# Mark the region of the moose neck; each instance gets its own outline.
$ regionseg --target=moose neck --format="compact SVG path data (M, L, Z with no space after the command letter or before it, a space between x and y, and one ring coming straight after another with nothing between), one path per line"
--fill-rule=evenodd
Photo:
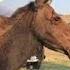
M31 2L31 3L27 5L16 10L16 11L11 17L13 20L15 24L14 26L20 25L18 26L22 25L22 27L26 29L27 28L29 28L33 20L34 14L36 8L34 2Z

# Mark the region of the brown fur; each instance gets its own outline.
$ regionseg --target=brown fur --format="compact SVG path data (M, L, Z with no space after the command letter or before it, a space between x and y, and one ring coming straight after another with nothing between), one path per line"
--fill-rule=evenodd
M41 8L39 8L37 13L35 14L37 14L34 19L33 21L34 21L32 24L32 28L33 32L35 35L43 44L44 45L51 49L59 51L59 50L63 51L67 56L68 54L69 59L70 57L70 27L66 24L65 23L54 10L54 9L47 4L48 5L44 4ZM50 46L47 46L48 45Z
M29 7L31 5L28 5L27 7L26 5L26 9L24 6L24 9L22 8L21 8L18 10L19 13L13 17L14 16L11 17L13 21L12 20L12 23L10 19L11 28L7 30L7 31L3 36L2 34L3 40L3 44L1 44L0 49L0 70L15 70L21 67L21 66L25 66L26 64L27 58L28 60L31 56L35 55L38 56L38 57L41 61L43 58L43 54L42 56L43 52L43 47L39 41L38 43L38 39L37 41L36 37L34 37L31 31L31 24L33 17L33 10ZM21 9L22 9L22 13L19 12Z

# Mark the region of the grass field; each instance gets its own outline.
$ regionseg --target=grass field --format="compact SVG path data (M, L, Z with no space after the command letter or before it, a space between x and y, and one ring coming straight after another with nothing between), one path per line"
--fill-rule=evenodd
M41 70L70 70L70 67L62 64L57 64L49 62L45 63L43 63L40 69Z
M46 58L42 64L40 70L70 70L70 61L67 56L58 52L55 52L48 49L45 49L45 52Z

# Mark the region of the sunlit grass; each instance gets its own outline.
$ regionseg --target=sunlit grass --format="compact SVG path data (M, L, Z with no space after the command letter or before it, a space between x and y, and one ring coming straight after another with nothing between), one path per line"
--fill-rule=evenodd
M70 67L68 66L66 66L61 64L57 64L49 62L45 63L43 63L40 69L41 70L70 70Z
M46 58L43 63L40 69L41 70L70 70L70 61L67 56L58 52L55 52L48 49L46 49L45 52Z

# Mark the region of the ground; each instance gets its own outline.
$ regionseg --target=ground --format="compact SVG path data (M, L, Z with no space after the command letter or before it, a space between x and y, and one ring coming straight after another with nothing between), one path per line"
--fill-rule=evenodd
M70 15L64 15L60 17L67 23L70 23Z
M45 52L46 58L43 63L40 70L70 70L70 61L67 56L61 53L57 52L55 52L46 48L45 47Z

